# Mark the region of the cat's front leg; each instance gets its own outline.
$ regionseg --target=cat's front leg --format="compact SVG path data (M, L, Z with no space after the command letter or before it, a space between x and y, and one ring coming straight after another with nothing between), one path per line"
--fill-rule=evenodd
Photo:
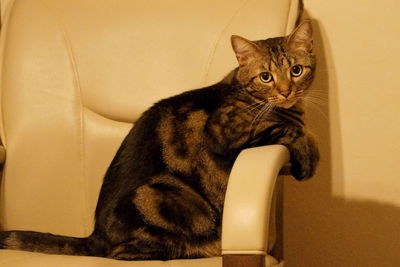
M298 180L303 180L312 177L315 173L318 162L320 157L318 147L316 142L312 135L301 128L297 127L289 127L284 130L284 134L279 138L277 143L284 145L289 149L290 155L290 160L291 166L290 171L293 176Z

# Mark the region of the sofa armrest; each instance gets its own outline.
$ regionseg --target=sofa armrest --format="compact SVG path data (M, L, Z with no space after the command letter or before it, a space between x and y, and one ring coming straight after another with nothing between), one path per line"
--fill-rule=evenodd
M222 231L222 255L265 255L268 244L269 224L274 188L277 177L280 170L289 160L289 153L286 147L279 145L270 145L243 150L237 158L232 169L229 180L226 194L223 214Z

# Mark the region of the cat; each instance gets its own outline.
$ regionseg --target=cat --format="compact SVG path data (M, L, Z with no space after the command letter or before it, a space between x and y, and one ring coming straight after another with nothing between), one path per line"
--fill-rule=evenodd
M88 238L76 238L29 231L0 231L0 248L57 254L98 256L122 260L161 260L204 257L220 255L221 220L225 192L230 171L235 159L241 150L251 147L274 144L286 145L290 153L291 173L298 181L314 176L319 157L318 147L313 137L305 130L303 106L308 88L313 80L316 62L313 52L312 27L310 21L302 21L290 35L263 40L251 41L239 36L231 36L231 43L239 65L220 82L204 88L193 90L159 101L142 114L122 143L106 173L95 212L95 229Z

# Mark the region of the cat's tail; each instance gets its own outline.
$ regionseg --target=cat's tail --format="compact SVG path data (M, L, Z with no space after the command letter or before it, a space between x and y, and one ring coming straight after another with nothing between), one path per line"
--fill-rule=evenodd
M82 238L70 237L30 231L4 231L0 233L0 249L7 249L20 250L53 254L76 255L89 256L93 256L88 245L89 241L89 238Z

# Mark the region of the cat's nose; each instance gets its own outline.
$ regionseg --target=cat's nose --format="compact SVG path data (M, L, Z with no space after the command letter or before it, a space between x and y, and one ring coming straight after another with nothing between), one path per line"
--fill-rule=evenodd
M291 92L291 90L284 90L286 91L282 91L279 93L285 97L288 97Z

